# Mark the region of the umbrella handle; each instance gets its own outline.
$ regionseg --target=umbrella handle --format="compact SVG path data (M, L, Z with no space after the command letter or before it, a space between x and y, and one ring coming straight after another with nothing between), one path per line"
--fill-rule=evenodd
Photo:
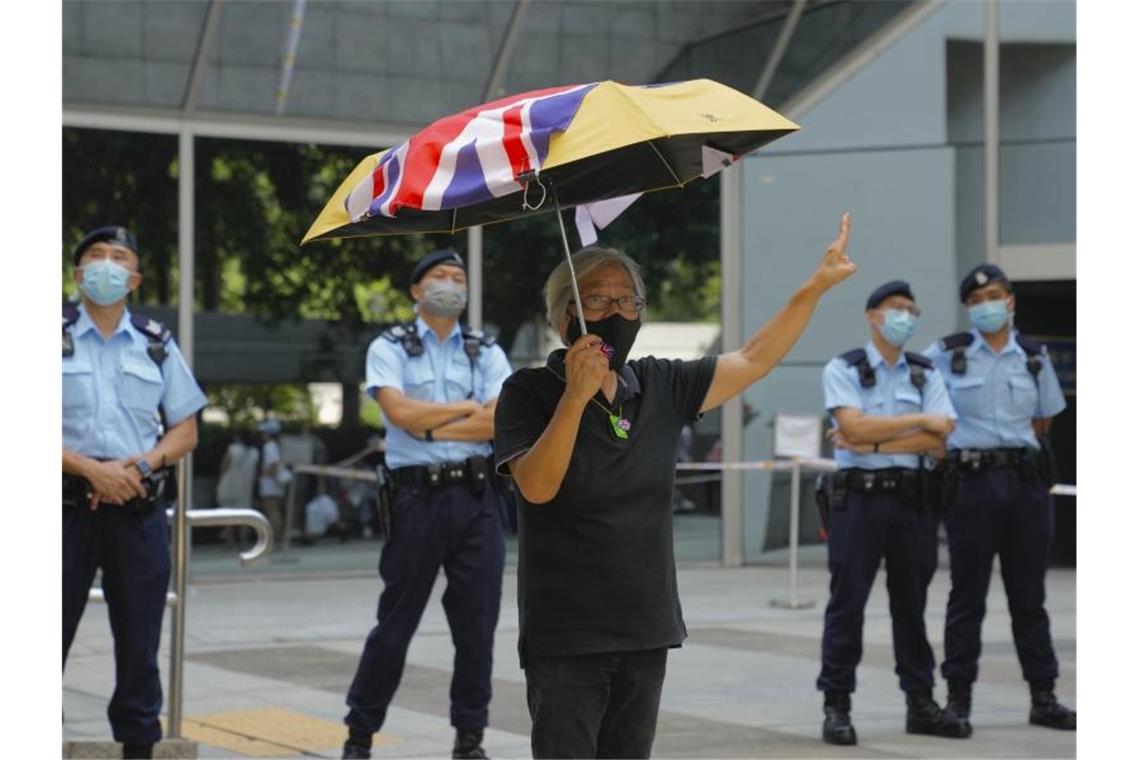
M550 194L554 202L556 214L558 221L566 260L569 267L573 296L577 307L578 317L582 335L587 335L587 329L575 271L569 246L561 209L556 190L551 182Z

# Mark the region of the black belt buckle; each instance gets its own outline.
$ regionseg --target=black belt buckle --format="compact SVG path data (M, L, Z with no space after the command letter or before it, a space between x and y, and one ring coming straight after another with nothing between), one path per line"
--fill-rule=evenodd
M878 484L878 490L882 492L895 492L899 490L900 482L900 476L896 473L890 472L879 473L877 480Z
M465 483L467 480L467 473L466 462L449 462L443 465L443 471L444 483L451 484Z
M861 479L860 490L865 493L870 493L874 491L876 479L874 472L863 472L861 475Z

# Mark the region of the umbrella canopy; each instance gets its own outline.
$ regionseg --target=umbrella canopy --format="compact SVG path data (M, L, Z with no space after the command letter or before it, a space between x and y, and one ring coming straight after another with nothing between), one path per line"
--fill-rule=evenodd
M483 225L615 197L680 186L698 177L708 176L740 157L800 127L747 95L719 83L705 79L659 85L631 86L609 81L539 90L484 104L437 121L401 145L366 157L341 184L302 241L422 232L454 232L475 225Z

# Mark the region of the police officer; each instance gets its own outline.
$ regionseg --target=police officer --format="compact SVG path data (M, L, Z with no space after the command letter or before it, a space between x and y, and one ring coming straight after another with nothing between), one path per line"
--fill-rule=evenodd
M958 471L958 493L945 518L951 562L951 587L945 623L945 658L941 667L949 692L945 714L946 726L968 737L972 682L976 681L981 650L981 629L995 552L999 555L1017 654L1031 694L1030 724L1070 730L1076 729L1076 713L1057 702L1053 689L1058 670L1044 605L1046 572L1054 527L1047 437L1052 418L1066 407L1056 374L1044 346L1019 334L1013 324L1015 301L1010 282L1000 267L985 263L969 271L958 291L973 329L942 338L925 351L946 377L950 396L959 417L957 428L949 438L947 463Z
M367 390L380 405L387 425L386 458L393 485L390 535L381 552L379 571L384 583L375 626L368 636L347 699L349 736L344 747L344 758L369 758L373 732L380 730L403 671L407 648L419 622L441 565L448 579L443 603L457 652L451 690L451 724L457 729L453 757L486 758L481 746L490 703L493 638L499 612L504 560L503 507L490 462L494 409L500 389L512 370L502 349L476 331L460 327L458 319L467 301L466 265L456 252L442 249L426 256L413 268L411 292L419 316L413 323L390 328L370 344L367 359Z
M67 659L97 569L102 569L102 585L115 642L116 686L107 711L115 740L124 743L123 757L150 758L153 744L161 738L159 718L162 696L157 657L170 572L169 535L166 508L174 489L168 474L173 464L197 445L196 413L207 403L169 332L160 324L127 310L127 295L142 282L135 238L121 226L100 227L88 233L74 250L74 279L82 296L79 304L64 306L62 366L63 576L63 661Z
M941 456L945 437L953 428L954 413L942 377L927 358L902 349L914 332L919 311L909 283L896 279L871 292L864 313L870 328L870 342L827 362L822 376L825 405L837 425L831 433L838 470L832 478L828 532L828 555L831 581L822 642L822 665L816 687L825 694L822 739L831 744L852 745L857 741L850 714L856 667L861 659L864 608L880 564L885 560L896 666L900 687L906 694L906 733L939 735L941 711L932 697L934 661L924 622L927 589L937 565L937 516L926 496L923 455Z

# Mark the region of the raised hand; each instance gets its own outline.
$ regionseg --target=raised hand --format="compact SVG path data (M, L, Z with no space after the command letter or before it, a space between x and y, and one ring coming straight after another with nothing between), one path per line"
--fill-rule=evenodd
M843 215L841 219L838 236L827 248L823 259L813 277L825 290L846 279L856 272L857 266L847 255L847 251L851 222L851 217L849 212Z

